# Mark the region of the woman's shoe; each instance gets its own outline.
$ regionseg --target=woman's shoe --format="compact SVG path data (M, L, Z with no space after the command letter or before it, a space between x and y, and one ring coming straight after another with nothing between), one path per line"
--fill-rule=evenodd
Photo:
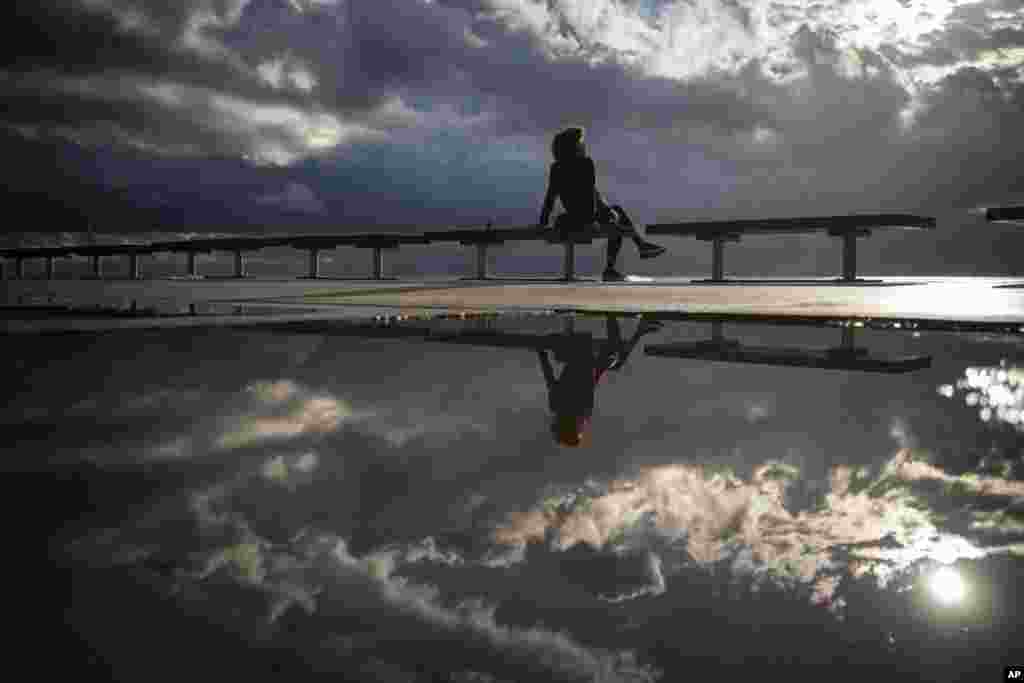
M626 276L613 268L606 268L603 273L602 278L604 282L617 282L626 280Z
M663 327L663 323L656 320L641 320L638 326L638 334L649 334L661 330Z
M661 255L667 251L665 247L649 242L640 246L638 250L641 259L650 259Z

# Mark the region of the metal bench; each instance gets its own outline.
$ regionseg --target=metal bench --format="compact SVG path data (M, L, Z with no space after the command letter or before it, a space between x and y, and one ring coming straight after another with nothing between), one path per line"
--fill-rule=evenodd
M885 228L918 229L935 229L935 218L901 214L869 215L760 219L661 224L649 225L646 231L648 235L692 236L712 243L712 275L708 282L725 282L724 269L724 246L726 242L738 242L743 234L796 234L822 232L842 239L842 271L839 282L857 282L856 238L870 236L872 229Z

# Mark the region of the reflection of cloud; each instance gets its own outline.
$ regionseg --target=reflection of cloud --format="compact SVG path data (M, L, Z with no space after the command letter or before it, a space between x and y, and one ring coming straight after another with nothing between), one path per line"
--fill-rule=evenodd
M261 382L250 387L250 392L257 402L252 414L240 416L216 441L218 447L225 449L239 448L270 439L295 437L307 434L325 434L336 430L343 420L353 416L353 411L345 401L326 395L315 395L286 380L274 382Z
M344 664L381 660L400 667L422 665L423 652L395 645L412 642L430 642L430 663L443 662L453 673L479 671L507 680L580 681L653 681L657 676L636 664L631 654L587 648L566 635L542 629L506 627L495 621L496 607L473 599L451 607L442 605L439 589L411 582L395 573L402 565L430 559L451 567L462 563L457 554L440 551L431 538L406 546L380 549L361 556L354 556L345 540L336 535L302 528L284 543L270 543L252 532L246 520L231 508L233 497L244 492L237 481L192 492L188 509L199 526L199 533L189 534L187 541L176 541L168 536L167 526L152 518L139 528L94 536L85 555L105 554L109 562L133 565L159 555L164 566L172 565L176 592L182 600L199 593L207 609L217 606L222 595L228 612L251 602L237 592L238 587L259 598L265 621L275 622L294 607L308 616L302 627L309 630L311 644L319 642L318 635L336 634L346 642L335 654ZM354 622L375 625L373 631L339 632L337 624ZM140 553L131 536L145 536L151 544L148 553ZM182 511L163 509L159 515L169 520ZM117 552L125 548L135 548L135 552Z
M414 424L382 426L380 430L383 436L392 446L400 447L412 440L429 435L441 437L458 438L467 432L475 432L479 434L486 434L490 431L488 426L479 422L469 416L445 415L439 416L422 416Z
M262 476L266 479L293 489L297 484L309 482L313 472L319 464L319 456L311 451L300 455L276 455L266 461L261 470Z
M548 499L529 511L513 513L494 534L496 542L515 547L546 540L563 551L581 543L594 548L618 551L643 545L643 536L652 534L684 547L687 555L704 567L733 557L733 566L786 584L798 583L810 588L814 602L831 603L843 571L859 577L871 572L882 585L918 561L929 560L944 564L1006 550L1020 551L1013 538L1019 527L1012 521L1021 515L1011 506L996 512L990 510L1004 499L1024 497L1024 483L990 476L967 475L956 477L914 457L914 452L903 448L873 477L866 468L855 471L843 465L833 469L827 491L816 509L791 513L784 505L788 486L800 476L796 468L772 462L757 468L748 482L730 472L690 465L671 465L645 468L636 478L613 481L604 491L588 495L571 494ZM985 530L985 539L971 539L942 528L952 505L965 512L980 498L986 498L985 513L968 511L968 529Z
M1020 431L1024 431L1024 368L1008 365L1004 359L998 366L989 366L967 367L963 378L959 379L955 385L943 385L938 388L939 394L952 399L957 393L961 394L966 405L978 408L979 416L982 421L1009 425Z

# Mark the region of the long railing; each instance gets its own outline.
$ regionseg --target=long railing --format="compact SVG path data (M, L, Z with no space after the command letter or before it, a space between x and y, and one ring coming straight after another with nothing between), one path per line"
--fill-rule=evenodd
M384 252L396 250L404 245L422 245L447 242L473 247L475 254L475 279L488 279L488 249L513 241L539 241L562 245L564 252L562 281L575 281L575 247L608 235L610 226L593 225L566 234L536 226L494 228L489 224L484 228L433 230L423 232L357 233L221 237L125 244L63 246L1 249L0 256L14 264L13 279L24 279L26 260L43 259L46 279L54 278L56 261L61 258L82 257L92 260L92 277L103 278L103 259L120 256L129 258L129 279L142 279L142 257L160 253L183 253L186 257L187 276L199 278L199 255L228 251L234 256L233 278L246 278L246 254L272 247L289 247L306 251L308 264L304 278L321 278L320 259L323 251L345 246L371 250L371 278L386 279ZM647 226L647 233L693 237L714 242L712 282L725 282L722 252L725 241L738 241L740 234L824 232L843 239L843 264L841 281L856 282L856 238L868 236L871 230L883 227L935 228L935 218L906 215L867 215L758 219L754 220L663 224ZM1024 221L1024 206L987 209L986 218L990 221ZM2 277L9 278L5 267Z
M370 250L372 255L371 270L373 279L385 279L384 252L398 249L402 246L449 242L475 246L477 252L476 275L482 279L487 279L487 247L507 242L543 239L546 232L536 226L494 229L489 227L482 229L460 229L414 233L362 233L223 237L127 244L16 248L0 249L0 256L14 263L13 279L24 279L24 262L34 259L44 259L46 280L55 277L55 260L77 256L92 259L92 276L99 278L103 277L103 258L125 256L129 258L129 279L142 279L140 257L160 253L182 253L186 255L187 276L199 278L198 257L202 254L210 254L216 251L233 253L234 257L234 278L247 277L246 254L270 247L290 247L306 251L308 256L305 278L321 278L320 259L323 251L345 246Z

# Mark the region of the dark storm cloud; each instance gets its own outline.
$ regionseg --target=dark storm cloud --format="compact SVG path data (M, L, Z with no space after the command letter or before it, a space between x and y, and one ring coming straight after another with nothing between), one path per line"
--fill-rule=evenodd
M542 196L550 135L566 123L586 125L602 188L644 222L694 217L894 210L930 213L1011 199L1023 191L1016 160L1024 154L1015 125L1021 114L1021 6L1016 0L947 6L924 0L904 4L819 3L809 7L769 2L632 3L513 0L338 2L267 0L177 3L66 1L20 7L5 27L3 122L43 143L52 134L90 145L98 173L56 169L62 162L31 162L51 170L52 183L11 180L34 200L68 195L66 216L84 216L110 204L110 184L92 182L115 174L126 178L111 213L129 231L133 212L147 212L147 224L219 224L250 231L284 224L306 230L349 224L404 225L533 221ZM834 260L830 251L802 241L801 266L821 270ZM936 258L958 258L966 246L955 241ZM1002 255L981 255L989 269L1006 269ZM191 157L189 162L168 162L167 155ZM269 162L289 169L258 168Z
M5 41L5 99L9 99L4 119L10 123L48 131L61 126L71 139L96 140L91 127L106 129L99 141L129 142L174 151L182 147L201 150L204 155L224 153L239 157L249 149L214 104L218 92L262 103L301 104L301 99L272 89L230 55L208 54L183 44L187 36L184 20L199 8L184 4L171 13L153 13L153 8L134 8L144 20L141 28L130 29L123 26L123 7L108 11L100 6L85 7L76 2L21 6L4 28L10 39ZM272 137L289 137L283 126L268 126L261 132ZM160 85L172 88L165 97L151 89ZM166 8L164 3L154 3L155 8Z

